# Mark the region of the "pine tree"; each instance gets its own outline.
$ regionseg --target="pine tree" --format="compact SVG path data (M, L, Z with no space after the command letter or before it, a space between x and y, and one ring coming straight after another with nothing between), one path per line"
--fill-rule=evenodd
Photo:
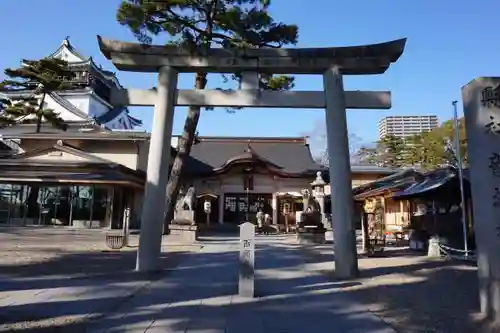
M381 166L394 168L398 168L404 165L403 157L404 149L405 145L403 139L392 135L387 135L377 142L377 164Z
M350 162L354 164L367 165L378 165L379 163L378 159L377 158L377 148L375 147L361 146L357 152L356 152L352 158L352 162Z
M270 0L123 0L117 12L117 19L119 23L129 28L134 34L138 40L144 43L151 43L154 36L164 33L168 36L168 43L177 45L194 53L199 52L206 52L209 48L218 47L229 49L252 48L278 48L288 44L296 44L298 35L298 27L277 22L269 15ZM167 199L166 224L172 220L175 203L179 192L186 159L189 155L193 144L200 115L200 107L190 107L186 119L182 136L179 141L178 151L173 164L167 188ZM261 88L275 90L290 89L293 85L293 77L283 76L261 75ZM205 89L207 82L207 73L200 72L195 75L194 89ZM232 79L238 80L240 74L236 72Z
M423 156L424 149L423 145L424 141L423 137L424 133L408 136L404 141L404 147L403 160L405 166L414 167L422 167L424 164L424 160Z
M74 73L68 69L68 63L63 60L51 58L45 58L40 60L22 60L22 67L15 69L6 69L4 73L8 78L0 83L0 94L5 92L0 99L0 125L9 126L20 123L36 123L36 133L40 132L42 123L44 120L53 126L65 130L66 126L63 120L55 111L44 107L46 95L61 90L69 89L71 86L71 80L74 76ZM8 95L15 96L9 99ZM29 93L26 97L22 95Z

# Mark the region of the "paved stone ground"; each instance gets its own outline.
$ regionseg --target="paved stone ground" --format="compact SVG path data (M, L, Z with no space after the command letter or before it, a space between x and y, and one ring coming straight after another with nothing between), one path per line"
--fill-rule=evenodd
M237 239L207 238L201 247L166 246L163 259L167 268L178 268L156 276L142 276L132 272L135 256L134 247L119 253L105 252L104 233L96 231L73 231L54 229L33 230L0 228L0 332L97 332L236 332L241 333L278 332L341 332L394 333L383 321L389 323L398 333L431 332L475 333L480 331L471 317L477 310L477 273L475 268L461 263L430 260L399 251L392 251L383 258L360 258L361 278L345 283L334 279L332 245L304 249L291 245L293 237L258 237L257 265L259 276L257 283L257 298L250 300L237 298Z
M256 259L258 274L256 287L257 297L253 299L243 299L236 296L238 267L237 255L238 245L237 239L230 239L226 237L207 239L201 252L181 263L172 274L149 285L120 307L103 317L93 321L85 327L67 326L67 332L113 333L118 332L143 332L154 333L158 332L217 333L261 333L265 332L274 333L322 333L326 332L339 333L394 333L395 331L377 317L366 311L366 308L355 303L347 296L333 294L334 290L349 285L341 282L329 282L321 273L304 271L304 261L299 249L287 243L286 237L258 237Z
M368 307L371 311L393 326L398 332L405 333L421 332L462 333L490 332L484 327L480 327L477 320L479 310L477 268L473 265L458 261L436 260L431 260L424 256L419 256L407 250L388 250L382 257L376 258L361 257L359 261L361 272L360 278L353 281L354 285L337 289L337 293L351 296ZM304 248L305 257L308 263L308 269L321 272L331 280L335 282L332 244L320 246Z
M55 327L85 319L89 316L97 315L121 303L162 275L148 276L133 272L135 265L135 255L137 236L131 236L131 247L117 252L108 250L105 244L105 232L98 230L78 230L62 228L0 228L0 332L38 332L45 329L49 332L54 332ZM166 270L173 268L181 261L199 250L200 246L188 246L171 245L163 247L161 259Z

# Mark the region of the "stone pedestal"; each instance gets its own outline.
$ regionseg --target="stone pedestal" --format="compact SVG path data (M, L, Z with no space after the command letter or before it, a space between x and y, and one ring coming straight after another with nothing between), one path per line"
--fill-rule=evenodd
M438 258L441 257L441 253L439 245L439 238L437 237L432 237L429 239L428 246L428 257L434 258Z
M297 229L297 242L302 245L314 245L325 244L326 240L326 236L325 235L326 231L322 228L317 226L307 226Z
M170 235L175 236L183 243L192 243L196 241L197 241L198 237L199 230L197 226L195 225L169 224Z
M311 212L309 213L303 213L301 221L298 223L297 234L297 241L299 244L310 245L324 244L326 241L325 232L326 234L326 229L321 222L321 212Z
M195 218L195 213L194 211L184 210L179 210L181 211L176 211L174 215L174 219L172 222L173 224L192 225L196 225L195 221L194 216Z

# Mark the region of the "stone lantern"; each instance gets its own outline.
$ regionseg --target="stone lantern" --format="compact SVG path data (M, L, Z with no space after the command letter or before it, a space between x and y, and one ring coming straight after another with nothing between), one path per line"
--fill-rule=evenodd
M323 224L326 226L328 223L325 214L325 187L327 183L326 183L322 177L321 171L317 171L316 178L311 184L313 192L313 195L317 201L320 207L320 211L322 219Z
M323 180L322 176L320 171L318 171L316 175L316 178L311 184L313 191L313 196L317 197L320 196L324 196L324 190L327 183Z

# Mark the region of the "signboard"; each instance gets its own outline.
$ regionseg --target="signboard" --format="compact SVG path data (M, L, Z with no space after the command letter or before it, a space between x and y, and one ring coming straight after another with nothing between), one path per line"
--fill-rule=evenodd
M255 273L255 224L248 222L246 222L240 225L240 242L239 265L239 295L243 297L254 297Z

